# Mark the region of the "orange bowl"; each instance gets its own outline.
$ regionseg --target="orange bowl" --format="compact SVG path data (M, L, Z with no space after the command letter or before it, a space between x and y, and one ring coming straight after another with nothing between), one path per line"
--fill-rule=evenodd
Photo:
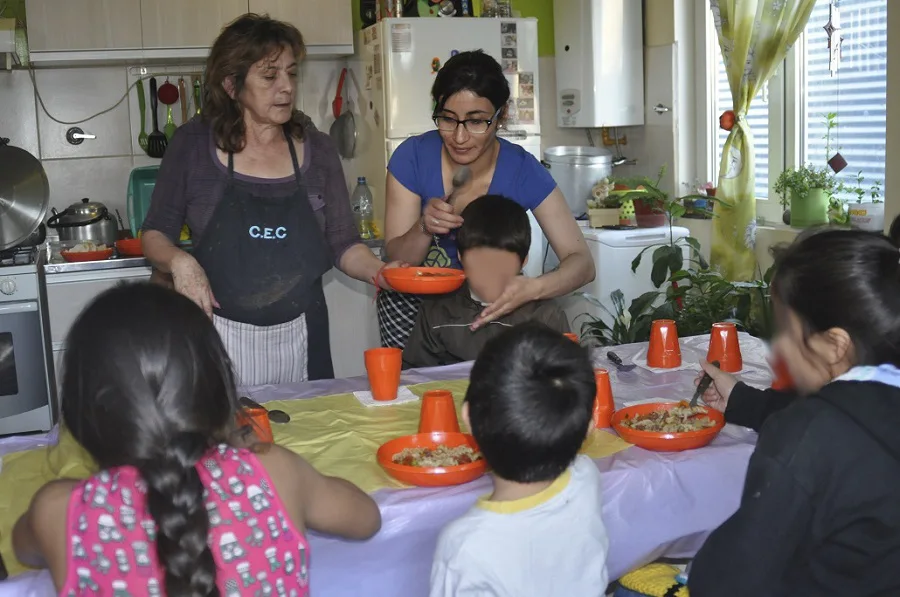
M66 262L80 262L101 261L109 259L113 254L113 249L110 248L98 251L80 252L62 251L60 254Z
M719 433L725 425L724 415L720 411L706 406L708 417L715 422L715 426L697 431L675 433L671 432L656 432L636 430L626 427L621 424L624 419L647 414L659 410L670 410L679 404L661 402L640 404L624 408L615 412L610 423L622 439L634 445L651 451L674 452L699 448L708 445Z
M126 257L142 257L143 255L141 240L138 238L134 238L130 239L125 239L116 241L115 246L120 255Z
M465 275L462 270L450 268L426 267L408 267L404 268L397 268L385 269L382 273L385 279L395 291L410 294L445 294L457 290L465 280Z
M483 458L472 463L446 467L417 467L398 464L393 462L392 457L404 449L417 447L434 448L441 444L451 447L466 445L478 451L477 443L470 434L434 432L403 436L387 442L379 448L376 455L378 463L392 477L404 483L417 486L433 487L457 485L472 481L482 476L487 471L487 463Z

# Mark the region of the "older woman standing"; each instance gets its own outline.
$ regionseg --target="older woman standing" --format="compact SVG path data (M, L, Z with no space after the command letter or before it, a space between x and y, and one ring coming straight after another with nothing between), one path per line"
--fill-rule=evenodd
M453 231L462 224L461 212L473 199L486 194L505 195L531 210L560 261L556 270L536 278L520 276L510 282L497 301L487 306L474 324L475 328L512 311L526 302L565 295L593 280L595 269L589 250L560 190L544 167L520 146L498 137L497 132L503 125L510 89L500 64L482 51L467 51L450 58L437 74L432 89L436 130L405 140L392 155L388 166L385 232L388 257L410 263L460 268ZM415 296L388 292L379 294L378 311L382 345L404 347L415 321L420 299ZM471 168L472 182L455 193L452 206L444 200L451 190L454 173L463 166Z
M322 276L334 265L351 277L369 282L379 277L384 264L362 243L352 218L348 193L338 154L330 137L316 130L306 116L294 109L298 64L305 52L301 33L292 25L249 13L227 26L215 42L207 62L205 100L201 116L179 128L165 153L142 235L144 253L156 269L172 276L175 289L195 301L212 317L243 384L282 383L333 377ZM192 231L194 250L189 254L174 245L185 222Z

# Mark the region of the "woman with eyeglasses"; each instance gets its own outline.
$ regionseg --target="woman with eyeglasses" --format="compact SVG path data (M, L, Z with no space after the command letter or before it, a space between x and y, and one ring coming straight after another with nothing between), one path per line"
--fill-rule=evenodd
M394 152L388 165L385 228L386 250L388 259L429 266L461 268L455 242L455 231L462 223L461 212L473 199L486 194L501 195L511 198L532 212L560 261L558 268L537 278L519 276L509 283L498 300L486 306L472 328L477 328L512 311L527 302L566 295L594 279L595 267L582 234L561 192L547 170L526 149L497 136L505 118L510 88L501 66L494 58L479 50L460 53L448 60L437 74L432 89L436 130L407 139ZM403 348L415 321L421 299L415 295L381 292L378 299L378 313L382 345ZM448 201L454 175L463 166L470 168L472 178Z

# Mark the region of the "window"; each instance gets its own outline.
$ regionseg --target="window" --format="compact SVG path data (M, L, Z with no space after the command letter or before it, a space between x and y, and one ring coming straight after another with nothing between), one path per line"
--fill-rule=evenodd
M805 125L803 161L820 164L828 159L825 155L825 113L836 113L838 126L831 139L832 154L837 148L849 164L838 176L839 181L856 184L857 173L862 172L864 188L876 181L883 181L885 172L887 0L842 0L840 4L841 33L844 39L842 57L838 74L832 78L829 69L829 53L822 25L828 21L829 10L828 1L818 0L806 28L805 61L806 96L804 109Z
M806 29L777 73L753 101L747 118L754 136L758 212L770 220L780 220L781 209L771 186L784 168L805 163L825 165L826 113L836 113L838 126L831 136L832 154L838 149L849 165L837 176L840 181L856 184L857 172L864 177L863 187L867 188L877 181L883 181L885 172L887 0L839 0L841 34L844 38L839 72L833 78L829 70L827 37L823 27L828 22L830 0L817 0ZM730 91L708 5L704 1L708 34L705 63L716 75L699 78L711 89L705 90L708 105L704 117L717 124L718 115L732 107ZM711 142L714 152L708 152L708 172L699 171L701 178L715 180L718 174L719 161L727 133L715 126ZM853 199L856 195L844 194L841 199Z

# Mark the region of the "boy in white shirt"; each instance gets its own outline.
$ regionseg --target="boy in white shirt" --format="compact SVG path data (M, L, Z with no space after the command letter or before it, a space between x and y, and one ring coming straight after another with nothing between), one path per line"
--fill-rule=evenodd
M474 364L462 414L494 475L494 492L480 499L470 511L444 529L439 539L431 574L431 597L603 597L608 583L606 564L608 539L601 515L601 479L593 460L577 454L591 425L596 386L589 351L540 323L520 324L488 342Z

